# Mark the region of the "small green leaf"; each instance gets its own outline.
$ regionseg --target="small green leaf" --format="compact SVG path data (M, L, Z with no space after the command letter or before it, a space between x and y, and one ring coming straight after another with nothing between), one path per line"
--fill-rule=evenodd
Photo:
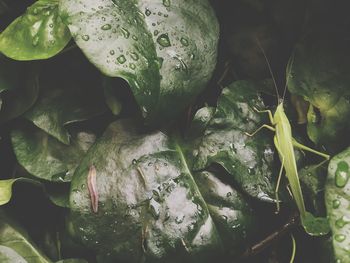
M43 255L33 243L30 239L27 233L16 224L15 224L13 220L6 216L2 210L0 210L0 260L2 256L3 257L13 259L20 260L24 259L24 261L7 261L12 263L16 262L37 263L52 263L47 257Z
M80 131L73 132L71 145L65 145L38 128L30 125L26 125L21 129L12 130L11 137L12 143L15 154L18 161L30 174L38 178L53 182L70 182L73 174L80 161L83 157L89 148L94 143L96 136L92 133Z
M50 58L60 52L70 40L71 36L67 27L62 22L58 14L58 1L54 0L39 0L27 9L25 13L10 24L0 35L0 52L9 57L16 60L33 60Z
M10 179L6 180L0 180L0 206L5 204L9 202L12 196L12 185L19 179Z
M350 256L349 250L350 242L350 212L349 208L350 204L350 183L349 179L350 175L350 147L345 150L331 159L328 169L328 176L325 188L325 194L327 213L332 233L334 254L335 252L335 258L342 262L350 262Z
M312 236L322 236L328 234L330 231L330 227L327 218L321 217L314 217L311 213L307 212L306 212L305 216L301 218L301 222L306 232L307 233Z
M7 204L11 199L12 198L12 194L13 184L18 181L32 183L30 184L40 185L41 187L41 184L37 181L27 178L20 177L20 178L9 179L5 180L0 180L0 206L3 205Z
M91 0L79 1L61 0L60 5L60 13L63 20L68 26L77 44L92 63L107 76L123 78L128 82L146 121L154 124L175 117L184 110L195 97L204 89L212 74L216 64L219 29L217 20L209 2L205 0L185 1L167 1L170 5L164 5L162 0L151 2L144 0L139 1L111 0Z

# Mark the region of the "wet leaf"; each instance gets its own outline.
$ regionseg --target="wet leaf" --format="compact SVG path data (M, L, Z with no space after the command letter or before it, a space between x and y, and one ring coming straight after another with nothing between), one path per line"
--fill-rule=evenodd
M67 182L71 181L72 176L80 161L90 147L94 142L96 138L95 134L79 130L73 130L71 143L70 145L66 145L60 142L43 131L31 125L25 125L20 129L12 130L11 137L12 143L15 154L18 161L30 174L38 178L54 182Z
M163 133L157 131L149 133L141 132L133 122L124 120L111 124L104 134L90 150L79 166L72 180L70 200L70 229L73 235L86 246L99 254L99 262L113 262L117 260L135 262L142 260L158 260L172 262L183 260L201 261L223 256L223 245L233 255L237 256L244 248L244 241L251 232L251 225L254 219L251 209L242 196L229 185L209 173L191 174L180 145ZM89 182L92 166L95 174L94 196L98 196L98 210L94 208Z
M63 24L58 14L58 1L54 0L39 0L27 9L25 13L10 24L0 35L0 52L1 52L8 57L18 60L33 60L50 58L60 52L70 40L71 36L68 29L65 24Z
M170 119L178 115L199 93L205 86L210 78L216 63L216 55L218 39L218 24L214 13L207 0L185 1L165 1L151 2L142 0L135 3L129 1L115 0L90 0L82 2L77 0L73 1L63 0L60 5L61 16L69 28L77 44L92 63L107 76L123 78L128 82L142 112L143 117L149 122L153 123Z
M274 170L274 147L272 142L273 134L261 132L252 137L247 136L245 132L253 132L262 125L268 123L267 115L258 113L253 108L265 109L263 102L257 91L256 83L247 81L238 81L223 90L218 102L216 110L210 121L205 120L205 129L198 129L197 139L198 143L192 153L192 158L194 158L194 170L201 170L206 168L215 163L222 165L232 176L241 189L253 197L266 201L272 202L275 197L275 182L276 180ZM203 108L198 114L202 115Z
M328 169L328 176L325 188L325 195L327 211L329 222L332 232L334 254L335 252L335 258L342 262L348 262L350 259L349 247L350 243L350 213L349 209L350 201L350 185L349 181L350 171L349 167L350 165L350 148L348 148L331 159Z

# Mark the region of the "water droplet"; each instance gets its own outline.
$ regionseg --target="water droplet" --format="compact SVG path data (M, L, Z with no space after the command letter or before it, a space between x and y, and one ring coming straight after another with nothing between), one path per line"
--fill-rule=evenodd
M134 63L130 63L129 65L130 69L135 70L136 66Z
M336 172L335 173L335 182L336 186L340 188L344 187L347 183L349 178L349 167L347 163L343 161L342 161L338 163Z
M185 38L181 38L180 41L183 46L188 46L189 44L188 40Z
M82 38L84 41L88 41L90 39L89 35L83 35Z
M146 16L150 16L151 15L151 11L148 9L146 9L145 12Z
M170 4L170 0L163 0L163 5L166 7L170 7L171 3Z
M53 28L54 26L51 22L49 25L50 28Z
M130 33L127 29L123 28L121 28L122 33L125 38L128 39L130 35Z
M117 59L117 60L120 64L124 64L126 61L126 59L124 55L120 55Z
M109 54L110 52L110 55L114 55L115 53L115 51L114 50L110 50Z
M132 37L133 40L137 41L138 39L138 37L134 35Z
M109 30L113 27L109 24L106 24L102 26L101 29L104 30Z
M159 33L159 31L157 30L154 31L154 36L157 36Z
M136 165L137 164L137 160L135 159L133 159L132 162L133 165Z
M35 36L34 37L32 42L33 46L37 46L39 42L39 36L37 35Z
M185 216L184 215L180 215L175 218L175 221L177 224L181 224L184 220Z
M227 219L227 216L223 215L221 216L224 221L227 221L228 217Z
M153 199L150 202L150 206L149 206L152 216L156 219L158 219L160 215L160 204Z
M347 224L350 222L349 218L345 216L342 217L337 220L336 220L335 224L337 228L342 228Z
M171 46L170 40L169 39L168 34L161 34L157 39L158 44L159 44L163 47L167 47Z
M340 204L340 201L338 200L333 200L332 204L334 209L335 209L339 208Z
M228 192L226 195L226 197L231 197L232 196L232 192Z
M346 238L346 236L342 234L339 234L335 235L334 239L338 242L343 242Z
M131 51L130 56L133 60L137 61L139 58L138 54L134 52L132 52Z

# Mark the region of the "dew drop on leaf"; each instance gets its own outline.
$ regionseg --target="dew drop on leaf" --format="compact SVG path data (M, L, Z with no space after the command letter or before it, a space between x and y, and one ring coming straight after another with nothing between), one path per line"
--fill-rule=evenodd
M89 35L83 35L82 38L84 41L88 41L90 39Z
M128 39L130 35L130 33L127 29L123 28L121 28L122 33L125 38Z
M170 7L171 3L170 4L170 0L163 0L163 5L166 7Z
M129 65L130 69L135 70L136 66L134 63L130 63Z
M339 208L340 204L340 201L338 200L333 200L332 205L334 209L335 209Z
M158 44L159 44L163 47L167 47L171 46L171 44L169 38L167 34L161 34L157 39Z
M106 24L102 26L101 29L104 30L109 30L113 27L109 24Z
M342 234L339 234L335 235L334 239L338 242L343 242L346 238L346 236Z
M177 224L181 224L184 220L185 216L184 215L180 215L175 218L175 221Z
M126 61L126 59L124 55L120 55L117 59L117 60L120 64L124 64Z
M189 44L188 40L185 38L181 38L180 41L183 46L188 46Z
M146 16L150 16L151 15L151 11L148 9L147 8L145 12Z
M336 172L335 173L335 183L337 187L341 188L345 186L349 178L349 167L347 163L343 161L342 161L338 163Z
M139 58L138 54L134 52L132 52L131 51L130 56L133 60L137 61Z

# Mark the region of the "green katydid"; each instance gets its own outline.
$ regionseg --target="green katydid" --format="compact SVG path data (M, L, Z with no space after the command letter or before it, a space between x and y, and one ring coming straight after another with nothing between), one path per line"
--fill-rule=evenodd
M305 206L299 179L294 150L295 148L311 152L329 160L330 156L326 154L310 148L296 141L292 136L292 131L290 123L285 113L283 103L287 85L288 83L288 77L287 79L283 97L280 99L277 86L270 64L264 51L259 42L257 42L266 60L276 91L278 98L278 105L274 114L269 110L262 110L254 109L260 113L266 113L268 114L271 125L264 124L253 133L245 133L249 136L253 136L262 129L265 128L275 132L274 140L274 144L277 150L281 163L276 189L276 195L277 213L279 209L279 203L278 192L283 170L285 170L286 176L289 182L290 188L300 214L301 221L305 231L311 235L322 235L329 232L329 227L326 218L315 218L311 213L307 212Z

